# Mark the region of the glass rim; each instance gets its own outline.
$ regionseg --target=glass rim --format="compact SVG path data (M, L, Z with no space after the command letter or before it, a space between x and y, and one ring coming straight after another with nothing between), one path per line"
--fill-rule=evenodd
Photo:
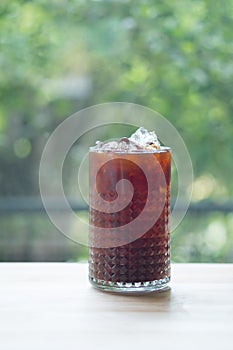
M99 153L104 154L102 153L111 154L120 154L124 155L131 154L147 154L162 153L171 152L171 148L166 146L160 146L160 148L158 149L151 149L147 148L138 150L130 151L119 150L105 149L97 149L96 146L93 146L89 147L89 153Z

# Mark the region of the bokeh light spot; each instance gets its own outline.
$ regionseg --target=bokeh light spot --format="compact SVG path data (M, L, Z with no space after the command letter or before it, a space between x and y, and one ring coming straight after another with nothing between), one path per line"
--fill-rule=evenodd
M31 144L30 140L26 138L18 138L14 143L13 147L15 155L19 158L26 158L31 152L32 147Z

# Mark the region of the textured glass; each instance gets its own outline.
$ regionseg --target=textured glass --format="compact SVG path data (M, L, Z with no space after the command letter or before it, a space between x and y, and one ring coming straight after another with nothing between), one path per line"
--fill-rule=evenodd
M89 269L89 277L92 284L96 287L106 290L118 292L134 292L158 290L165 288L170 280L170 244L169 223L170 201L170 152L168 149L161 152L132 154L119 154L95 152L90 152L90 228ZM128 205L122 210L112 213L108 213L98 210L98 202L103 198L110 201L117 197L116 188L116 183L123 179L129 180L133 186L134 194ZM124 226L128 224L128 243L121 245L120 229L118 235L106 234L108 228ZM144 211L142 218L138 225L142 228L141 234L134 239L134 233L131 228L131 223ZM145 206L148 199L148 181L152 183L154 201L145 211ZM152 226L145 232L143 230L145 222L155 214L158 216ZM97 176L95 177L96 170L102 161L106 162L97 172ZM151 156L156 158L156 163L153 163ZM157 214L157 206L162 208ZM95 186L98 196L94 191Z

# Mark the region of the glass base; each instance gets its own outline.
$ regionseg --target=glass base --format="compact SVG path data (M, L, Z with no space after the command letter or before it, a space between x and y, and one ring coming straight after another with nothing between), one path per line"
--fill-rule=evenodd
M101 280L90 277L89 278L90 282L94 287L104 291L116 293L130 293L137 294L150 292L157 291L167 290L168 288L168 284L170 281L170 277L166 277L162 279L144 282L114 282Z

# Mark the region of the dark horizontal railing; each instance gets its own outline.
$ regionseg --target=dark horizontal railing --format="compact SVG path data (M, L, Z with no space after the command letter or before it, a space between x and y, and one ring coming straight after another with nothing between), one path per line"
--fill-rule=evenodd
M19 213L41 213L45 212L44 206L40 197L0 197L0 215L3 215ZM211 200L198 202L192 203L191 202L188 211L195 214L204 214L212 212L230 213L233 212L233 201L229 201L218 203ZM68 209L62 204L60 200L55 198L51 198L49 202L49 209L55 211L60 211L64 212ZM84 203L81 203L73 199L68 199L69 204L74 211L79 211L88 210L88 206ZM182 205L176 210L183 210ZM174 204L174 201L172 200L171 208Z

